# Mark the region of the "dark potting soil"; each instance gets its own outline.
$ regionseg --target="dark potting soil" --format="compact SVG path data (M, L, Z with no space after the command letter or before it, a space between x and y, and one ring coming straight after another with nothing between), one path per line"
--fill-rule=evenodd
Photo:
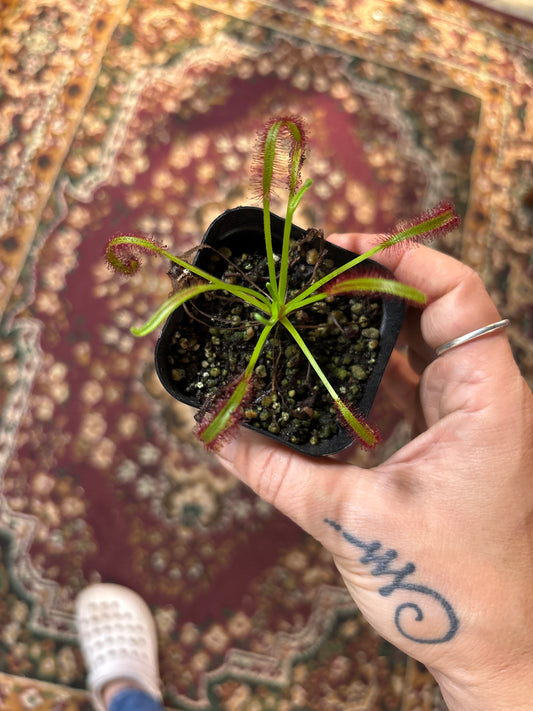
M216 402L224 388L243 373L262 327L253 315L254 309L226 292L209 292L187 303L187 313L173 337L169 355L172 377L182 391L201 404L197 419ZM243 407L242 417L246 423L298 445L315 444L336 434L341 426L330 396L303 353L283 326L278 324L267 341L255 370L253 393ZM382 318L381 298L354 296L336 296L291 314L290 318L339 395L356 409L366 380L373 367L379 347L379 330ZM228 282L258 287L267 294L268 267L265 256L233 255L227 249L224 254L213 254L210 270ZM327 251L320 254L304 240L291 246L289 278L289 298L334 269L327 257Z

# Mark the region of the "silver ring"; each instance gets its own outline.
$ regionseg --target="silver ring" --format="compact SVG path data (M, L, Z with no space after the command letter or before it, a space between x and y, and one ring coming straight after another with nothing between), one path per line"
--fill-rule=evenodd
M505 328L510 325L510 319L504 319L478 329L456 338L442 345L436 349L436 355L439 356L445 352L456 347L481 337L492 332Z

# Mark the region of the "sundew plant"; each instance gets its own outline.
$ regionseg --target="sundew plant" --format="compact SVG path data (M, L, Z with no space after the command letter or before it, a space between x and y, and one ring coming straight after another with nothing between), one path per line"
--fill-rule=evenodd
M289 259L294 214L313 181L309 179L302 181L301 173L307 150L307 137L303 121L294 117L279 117L269 121L258 137L260 168L256 177L262 201L264 238L269 277L266 290L243 285L227 283L190 263L183 258L169 253L165 247L148 236L120 235L109 239L105 256L111 267L122 274L131 275L139 269L143 252L163 256L179 267L184 275L197 277L184 280L185 285L167 299L143 326L130 329L135 336L145 336L161 325L173 311L205 292L218 291L242 301L252 308L254 317L260 326L246 366L236 379L225 387L210 409L204 413L197 427L197 435L207 447L215 449L232 433L242 418L243 409L253 394L255 368L266 344L274 329L281 327L286 330L303 353L331 398L342 426L365 447L373 447L379 440L377 431L360 416L350 403L341 398L323 371L291 317L297 312L331 296L382 295L387 298L403 299L412 304L425 305L425 295L417 289L389 278L361 273L360 265L383 250L434 239L451 231L459 225L459 219L451 203L442 203L413 220L404 223L391 233L382 236L373 247L305 287L295 295L288 293ZM281 254L274 254L271 227L271 202L274 188L285 187L288 193Z

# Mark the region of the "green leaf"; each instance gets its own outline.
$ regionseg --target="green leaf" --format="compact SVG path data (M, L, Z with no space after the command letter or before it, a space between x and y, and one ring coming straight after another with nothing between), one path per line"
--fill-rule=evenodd
M369 447L374 446L379 440L376 431L365 422L357 417L341 399L316 360L309 348L292 323L285 317L281 322L293 337L296 342L306 357L335 403L337 410L348 427Z
M131 328L131 333L136 336L141 337L150 333L166 320L173 311L187 301L203 293L219 289L218 286L211 284L201 284L183 290L169 297L157 310L144 325L138 328Z
M327 286L327 295L334 295L369 292L379 295L387 295L400 298L423 305L428 301L424 293L415 288L392 279L373 277L361 277L359 278L340 280Z

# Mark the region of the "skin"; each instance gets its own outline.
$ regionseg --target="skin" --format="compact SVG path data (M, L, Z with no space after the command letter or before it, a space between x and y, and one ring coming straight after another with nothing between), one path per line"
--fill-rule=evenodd
M137 689L142 689L142 687L136 684L132 680L124 679L118 679L111 682L102 689L102 698L105 708L108 710L114 697L123 691Z
M413 426L413 439L386 461L369 470L334 459L309 459L244 429L219 453L225 466L250 487L320 541L330 551L355 602L379 634L428 667L439 684L450 711L520 711L531 708L533 684L533 396L515 364L505 331L499 331L435 357L434 348L456 337L501 319L480 278L468 266L424 246L380 255L379 259L398 279L423 291L429 299L425 310L409 312L403 335L408 347L407 357L395 352L388 371L388 395ZM376 238L354 234L332 236L332 241L356 252L362 252Z

